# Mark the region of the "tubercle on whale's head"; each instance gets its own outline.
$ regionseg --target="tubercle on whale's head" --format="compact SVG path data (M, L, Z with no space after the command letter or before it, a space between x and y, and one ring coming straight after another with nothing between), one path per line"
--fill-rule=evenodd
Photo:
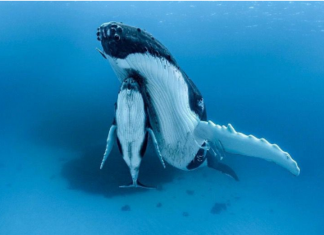
M140 91L140 87L138 83L131 77L129 77L125 79L124 80L121 85L120 91L127 89L125 90L129 91L135 91L139 92Z
M122 59L126 58L129 54L136 53L148 53L154 56L162 57L174 64L176 64L175 60L167 49L157 40L153 36L142 29L126 25L122 23L118 22L109 22L101 25L97 30L97 39L101 42L104 52L108 55L114 58L118 58Z

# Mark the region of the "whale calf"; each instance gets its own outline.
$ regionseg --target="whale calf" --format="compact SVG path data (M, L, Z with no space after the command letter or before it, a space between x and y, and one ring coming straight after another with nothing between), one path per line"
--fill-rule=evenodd
M146 112L144 101L140 92L138 83L132 78L126 78L121 85L116 104L116 113L114 121L109 131L106 150L100 167L101 170L112 149L114 141L116 141L124 160L129 168L132 179L131 183L127 185L119 186L123 188L130 187L153 188L144 185L138 181L139 169L147 146L148 138L148 133L150 133L157 153L164 167L165 167L164 162L159 150L154 133L150 128Z
M283 151L278 145L269 143L267 140L237 132L230 123L226 126L218 125L207 119L206 107L203 96L193 82L180 67L167 48L155 38L144 30L117 22L109 22L101 25L97 30L97 38L101 43L103 50L99 52L108 60L118 79L122 82L129 77L134 78L139 85L145 103L147 107L149 120L160 150L164 160L174 167L184 170L192 170L204 166L208 166L219 170L235 178L234 174L230 168L222 168L219 162L222 157L222 153L229 153L252 157L256 157L274 162L297 176L300 172L298 165L287 152Z

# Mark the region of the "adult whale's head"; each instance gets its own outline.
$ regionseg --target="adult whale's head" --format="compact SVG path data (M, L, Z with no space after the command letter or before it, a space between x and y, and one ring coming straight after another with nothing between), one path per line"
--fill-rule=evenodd
M101 25L97 30L97 38L101 43L105 54L112 58L119 59L125 59L128 55L136 53L148 53L155 57L161 57L165 59L171 63L171 64L176 65L176 62L166 47L165 47L157 40L153 36L142 29L126 25L122 23L114 22L109 22Z
M182 99L188 100L190 108L198 117L198 119L206 120L206 111L202 95L194 84L180 67L178 66L176 61L167 48L150 34L142 29L117 22L108 22L101 25L97 30L97 38L101 43L103 49L102 56L107 58L120 81L123 82L126 78L131 77L135 79L143 89L148 92L143 92L144 96L149 95L146 100L163 91L172 101L176 101L177 97L172 97L180 92L184 93ZM178 89L171 89L177 87L176 84L180 81ZM155 84L159 86L158 91L155 87ZM172 106L166 109L171 110ZM170 82L168 85L164 81ZM147 105L151 105L150 100Z

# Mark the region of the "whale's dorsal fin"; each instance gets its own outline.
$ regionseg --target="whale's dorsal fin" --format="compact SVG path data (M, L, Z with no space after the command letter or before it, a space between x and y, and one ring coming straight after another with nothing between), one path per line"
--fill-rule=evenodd
M96 50L105 58L103 59L107 59L107 58L104 52L103 53L100 49L96 48Z
M100 168L101 169L103 168L104 164L108 157L112 149L114 143L116 139L116 130L117 126L116 125L112 125L109 131L107 141L106 149L101 163Z
M235 129L229 124L227 127L218 125L210 121L201 121L194 130L195 138L200 141L202 140L206 140L212 143L221 143L223 150L228 153L236 154L253 157L257 157L265 160L274 162L290 171L294 175L299 176L300 170L296 162L291 157L288 153L281 150L279 146L275 144L271 144L266 140L262 138L260 140L252 135L247 136L247 135L235 131Z

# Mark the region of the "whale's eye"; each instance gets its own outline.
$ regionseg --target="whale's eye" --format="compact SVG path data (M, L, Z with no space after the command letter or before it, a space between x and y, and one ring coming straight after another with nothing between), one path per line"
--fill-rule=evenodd
M115 40L118 41L120 40L120 36L117 34L115 34L114 37Z
M115 34L116 30L115 28L111 28L110 31L111 34Z

